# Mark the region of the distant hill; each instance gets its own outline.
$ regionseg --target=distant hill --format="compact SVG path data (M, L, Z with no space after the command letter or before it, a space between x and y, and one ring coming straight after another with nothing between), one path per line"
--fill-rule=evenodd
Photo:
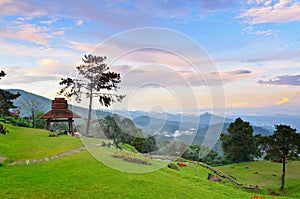
M38 95L22 90L18 89L6 89L10 92L16 94L16 93L20 93L22 95L15 100L14 101L14 105L20 108L21 110L21 116L29 116L30 114L30 112L25 108L24 107L22 103L27 101L31 99L33 99L35 100L43 106L43 111L49 111L51 108L51 102L53 102L49 99Z
M233 119L228 118L224 117L225 118L212 114L211 114L207 112L205 113L201 115L200 114L199 120L201 124L209 125L213 125L221 122L228 123L233 122Z

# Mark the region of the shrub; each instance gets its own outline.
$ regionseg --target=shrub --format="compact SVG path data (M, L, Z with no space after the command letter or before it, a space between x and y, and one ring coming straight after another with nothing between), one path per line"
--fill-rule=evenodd
M27 127L32 127L32 124L29 122L24 118L19 118L19 119L8 116L3 118L5 121L5 123L9 123L16 126Z
M59 135L55 132L51 132L49 135L49 137L57 137Z
M6 129L1 123L0 126L0 133L6 135L4 134L8 133L8 129L7 131Z
M173 163L168 164L168 168L178 171L180 171L179 167L175 164L177 163L171 162Z

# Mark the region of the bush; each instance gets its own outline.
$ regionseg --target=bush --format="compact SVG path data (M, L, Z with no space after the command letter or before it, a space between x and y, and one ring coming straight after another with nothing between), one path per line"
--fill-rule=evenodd
M168 164L168 168L178 171L180 171L180 170L176 163L172 162L173 163Z
M233 162L231 159L225 156L221 156L223 157L218 157L214 159L210 165L215 166L219 166L223 165L232 164Z
M49 135L49 137L58 137L58 133L54 132L51 132Z
M119 147L123 148L122 149L122 150L132 152L136 152L134 153L138 152L135 148L135 147L128 144L121 144L123 143L119 144Z
M16 126L25 127L32 127L32 125L30 121L29 123L26 119L22 118L19 118L19 119L7 116L7 117L2 118L4 119L6 123L9 123Z
M115 150L114 155L111 156L114 158L121 158L125 161L139 164L149 165L152 164L148 161L150 161L149 157L141 156L140 157L136 156L133 154L125 152L120 152L116 151Z
M0 125L0 133L5 135L7 132L8 134L8 132L5 127L1 124Z

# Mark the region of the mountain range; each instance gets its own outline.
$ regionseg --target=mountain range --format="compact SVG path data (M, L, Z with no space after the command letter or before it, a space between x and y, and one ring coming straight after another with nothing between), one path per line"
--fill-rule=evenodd
M226 117L222 117L206 112L198 116L196 115L191 115L175 114L164 112L129 111L117 110L112 111L108 110L95 110L94 118L100 118L116 113L124 117L127 117L133 120L137 127L142 129L144 135L154 135L159 139L163 140L178 139L184 139L187 137L193 137L193 143L202 143L206 137L206 139L210 138L216 140L220 132L213 132L217 130L227 133L227 129L230 123L234 121L236 117L241 117L243 120L248 121L252 124L255 134L271 135L274 130L274 124L286 124L290 125L294 128L300 129L300 126L297 117L292 115L276 115L270 116L258 115L243 115ZM23 106L23 102L29 100L34 100L43 105L43 111L46 112L51 109L51 100L47 98L22 90L16 89L9 89L7 90L13 93L19 93L22 95L14 101L14 104L21 108L21 116L29 116L30 112ZM85 108L69 105L69 108L83 117L87 116L88 110ZM220 148L220 145L215 147Z

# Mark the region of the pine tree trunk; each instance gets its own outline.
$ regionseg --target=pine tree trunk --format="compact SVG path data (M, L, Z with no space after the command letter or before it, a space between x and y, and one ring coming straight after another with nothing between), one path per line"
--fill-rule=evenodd
M91 87L90 92L89 103L88 116L87 120L86 135L90 134L89 133L89 131L91 120L92 105L93 91Z
M283 191L284 190L285 178L285 173L286 161L286 157L284 156L282 160L283 162L282 174L281 179L281 186L280 190Z

